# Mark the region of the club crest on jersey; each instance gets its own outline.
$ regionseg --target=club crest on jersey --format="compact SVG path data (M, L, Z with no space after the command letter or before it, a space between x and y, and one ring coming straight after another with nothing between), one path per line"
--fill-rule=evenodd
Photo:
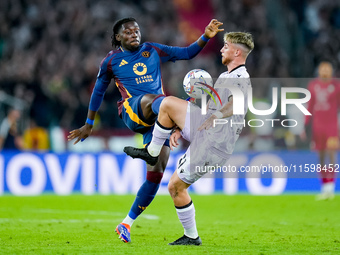
M146 74L147 70L147 66L143 63L136 63L133 67L133 69L134 73L141 76L142 75Z
M146 51L143 51L142 54L143 57L148 58L150 57L150 52Z

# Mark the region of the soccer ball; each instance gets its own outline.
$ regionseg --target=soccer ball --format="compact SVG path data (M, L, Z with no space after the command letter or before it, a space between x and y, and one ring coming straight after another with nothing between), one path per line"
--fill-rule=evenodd
M196 99L201 99L203 94L207 95L209 91L211 91L209 87L213 87L213 82L212 78L208 72L204 70L200 69L193 69L186 74L183 81L183 86L186 93L189 96Z

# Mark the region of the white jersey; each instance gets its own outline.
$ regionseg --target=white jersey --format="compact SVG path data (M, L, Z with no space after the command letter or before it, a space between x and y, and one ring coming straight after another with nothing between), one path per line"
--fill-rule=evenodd
M241 65L234 69L230 72L225 72L220 75L216 82L214 86L222 101L222 105L221 105L215 95L216 105L213 99L209 101L208 105L207 116L209 116L215 112L221 109L229 100L232 95L232 93L229 89L225 88L217 88L219 87L228 84L228 86L236 86L243 93L244 97L244 114L238 115L233 115L225 120L229 121L225 124L219 124L207 130L208 139L210 142L210 146L214 148L216 153L220 154L220 156L224 156L226 154L232 154L237 140L244 126L245 120L245 114L247 113L248 107L247 100L248 102L248 88L251 87L250 77L244 65Z

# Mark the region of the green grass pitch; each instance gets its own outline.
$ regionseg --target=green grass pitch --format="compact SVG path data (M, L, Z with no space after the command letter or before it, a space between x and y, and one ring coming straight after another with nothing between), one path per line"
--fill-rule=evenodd
M196 209L196 218L199 234L203 242L202 246L197 247L169 246L168 243L183 235L183 231L170 197L165 195L157 196L151 205L146 210L143 216L138 218L132 228L132 243L126 244L119 240L114 232L115 227L126 215L134 199L133 195L88 196L80 195L63 196L45 195L34 197L17 197L6 195L0 197L0 254L7 254L186 254L340 254L340 196L331 201L315 201L313 195L252 196L246 195L225 196L227 195L192 196Z

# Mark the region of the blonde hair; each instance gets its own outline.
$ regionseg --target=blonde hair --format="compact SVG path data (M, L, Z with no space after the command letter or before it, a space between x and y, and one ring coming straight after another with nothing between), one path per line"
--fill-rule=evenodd
M248 54L252 51L254 47L254 43L253 38L251 34L246 32L228 32L224 34L224 43L228 42L227 41L235 44L239 44L243 45L248 51L247 54Z

